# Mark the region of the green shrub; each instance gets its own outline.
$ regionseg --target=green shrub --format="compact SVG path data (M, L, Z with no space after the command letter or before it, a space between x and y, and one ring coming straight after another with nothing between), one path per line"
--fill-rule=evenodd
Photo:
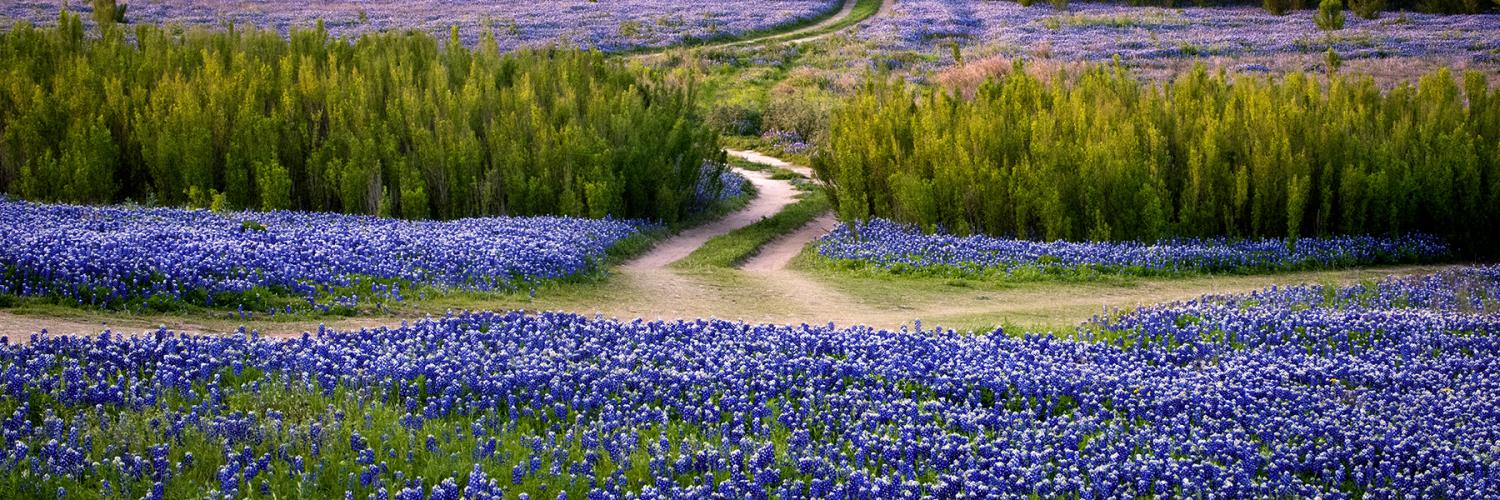
M1483 0L1418 0L1415 6L1416 10L1426 13L1441 14L1474 14L1480 12L1482 9Z
M759 135L762 130L762 115L758 108L747 104L730 102L732 103L717 103L711 107L705 119L707 126L721 133L736 135Z
M1343 29L1345 22L1343 11L1342 0L1321 0L1319 4L1318 11L1314 17L1314 21L1319 28L1326 31L1331 31Z
M1291 0L1263 0L1263 7L1265 11L1274 15L1280 16L1288 14L1292 7L1290 1Z
M122 24L126 22L125 16L128 5L120 5L114 0L91 0L92 12L92 17L99 26L106 26L116 24Z
M821 131L826 130L829 116L838 103L838 97L816 88L795 88L773 90L763 117L763 129L795 132L805 139L814 139Z
M672 222L690 209L694 190L704 161L718 154L716 134L704 127L690 89L598 53L560 49L502 54L489 36L473 49L423 33L377 33L354 39L334 39L322 28L291 31L289 38L268 30L192 31L180 35L151 26L137 26L128 41L120 29L85 38L79 16L63 13L57 27L44 29L22 24L0 34L0 190L36 200L97 203L152 198L169 205L311 210L441 219L503 214L553 214L647 218Z
M1068 82L1038 79L1020 68L988 82L970 100L937 90L913 92L900 83L873 82L833 113L828 134L812 160L842 221L879 217L957 232L1049 239L1155 239L1167 236L1277 237L1424 232L1438 234L1471 249L1496 250L1500 220L1500 90L1492 89L1481 72L1465 73L1461 83L1446 69L1427 75L1420 82L1383 90L1371 78L1334 73L1327 81L1302 73L1281 77L1211 74L1202 68L1166 83L1145 83L1119 67L1094 69Z
M1378 19L1381 13L1385 8L1385 4L1384 0L1350 0L1349 5L1351 10L1361 18L1371 20Z

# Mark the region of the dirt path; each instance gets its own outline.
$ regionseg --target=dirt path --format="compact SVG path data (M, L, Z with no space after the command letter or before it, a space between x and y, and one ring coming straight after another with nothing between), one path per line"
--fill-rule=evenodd
M726 153L733 157L738 158L753 163L770 166L783 169L794 172L809 179L816 179L815 174L811 168L799 165L792 164L780 159L754 151L746 150L725 149Z
M749 225L779 212L785 207L795 202L798 192L789 182L773 179L768 173L735 169L755 186L759 193L746 207L719 220L692 228L659 243L647 253L623 265L622 270L660 269L688 255L712 238Z
M106 330L115 335L131 337L152 334L164 326L170 331L196 335L232 335L243 325L266 336L288 338L299 337L305 332L315 332L321 324L336 330L357 330L362 328L399 327L403 321L410 321L416 318L374 317L332 318L326 320L270 321L260 320L242 321L226 319L192 318L158 315L139 316L119 313L80 311L74 314L59 315L55 314L0 311L0 335L13 343L27 341L31 335L46 330L49 335L96 335Z
M840 30L827 31L832 27L844 21L852 15L859 0L845 0L839 10L831 16L814 24L788 31L741 39L706 43L692 48L721 48L738 47L761 43L798 43L822 39L844 31ZM659 58L674 46L646 51L627 56L639 59ZM896 0L883 0L880 8L874 16L888 15Z
M671 269L623 270L599 285L576 285L571 289L534 298L445 298L417 304L392 316L319 320L279 321L140 316L84 311L59 315L42 312L15 313L0 310L0 333L13 343L24 342L33 333L46 328L52 335L94 335L108 327L117 334L135 335L156 330L159 324L171 330L199 334L232 334L240 324L271 337L298 337L304 332L316 331L320 322L337 331L398 325L428 315L439 316L450 310L494 310L561 311L626 320L694 320L712 318L753 323L862 325L891 329L921 320L924 325L983 331L1003 325L1020 326L1028 330L1066 330L1104 311L1190 299L1209 293L1244 293L1278 285L1309 283L1349 284L1391 275L1422 274L1440 270L1444 266L1403 266L1386 268L1254 276L1218 276L1138 280L1121 283L1082 283L1050 282L986 285L806 272L787 269L752 273L732 269L702 274Z
M882 0L881 5L876 13L871 16L872 18L877 17L886 17L890 15L894 8L896 0ZM832 32L821 33L790 40L791 43L801 43L819 40L833 36L841 32L839 31L830 31Z
M785 43L792 43L820 38L827 34L808 34L824 30L851 15L858 0L844 0L842 7L836 14L815 24L787 32L741 40L730 41L718 44L709 44L708 47L733 47L751 44L769 40ZM888 4L894 0L883 0Z

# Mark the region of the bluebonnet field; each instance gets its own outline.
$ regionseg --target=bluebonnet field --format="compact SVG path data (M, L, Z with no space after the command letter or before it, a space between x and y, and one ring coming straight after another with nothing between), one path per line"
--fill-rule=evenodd
M877 17L857 35L887 50L914 50L946 55L945 44L984 45L1001 54L1067 59L1108 60L1116 56L1128 61L1199 56L1247 56L1298 53L1321 54L1331 46L1344 59L1364 58L1441 56L1468 62L1500 62L1500 14L1462 15L1439 15L1388 12L1378 19L1368 20L1349 14L1344 28L1325 34L1313 21L1314 10L1297 11L1278 17L1252 5L1173 9L1104 3L1074 3L1062 12L1042 1L1028 8L1011 1L905 0L897 3L891 16Z
M736 35L783 25L827 13L841 5L837 0L735 0L708 2L685 0L508 0L496 1L406 0L367 0L356 2L309 2L293 0L155 0L128 2L127 18L130 22L163 23L216 27L226 22L287 32L293 27L309 28L321 19L334 36L354 36L367 31L413 29L431 32L444 39L455 25L462 40L472 46L478 42L482 30L492 30L502 51L538 45L560 44L613 51L678 44L689 38L704 39ZM20 19L39 24L55 23L59 11L68 3L73 10L88 10L87 2L55 0L10 0L0 4L0 26Z
M167 208L105 207L41 204L0 198L0 268L0 292L23 296L51 297L67 302L102 307L126 307L149 303L231 307L256 306L273 294L305 298L309 306L326 309L334 305L354 306L370 300L401 300L404 286L506 291L594 270L612 245L644 228L643 222L555 217L498 217L447 221L410 221L361 216L282 211L221 213Z
M565 314L461 313L389 329L318 333L279 341L256 336L182 337L164 331L141 336L59 337L42 334L0 351L3 488L9 496L65 496L79 492L147 498L258 495L372 498L609 498L724 497L839 498L1129 496L1305 497L1331 495L1490 497L1500 494L1500 472L1491 458L1500 435L1499 267L1480 267L1340 289L1297 287L1162 306L1090 322L1069 340L1052 335L962 334L943 330L751 325L719 321L621 322Z
M928 234L915 227L880 219L840 225L818 243L818 255L841 265L897 272L927 272L944 275L999 277L1026 277L1104 273L1132 275L1160 275L1226 272L1236 273L1285 271L1433 261L1447 256L1451 250L1440 238L1414 234L1401 237L1341 236L1325 238L1300 238L1291 246L1285 239L1235 240L1222 238L1169 240L1156 243L1122 242L1042 242L977 235L961 237L943 233Z

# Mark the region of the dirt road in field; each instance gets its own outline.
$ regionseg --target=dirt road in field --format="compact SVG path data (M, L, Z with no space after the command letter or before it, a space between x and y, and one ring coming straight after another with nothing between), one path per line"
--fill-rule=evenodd
M807 245L831 231L837 223L836 218L828 212L796 231L771 242L758 253L739 268L748 273L767 273L784 269ZM729 155L749 162L774 167L795 173L810 180L815 178L814 172L808 167L794 164L754 151L726 149Z
M1442 267L1412 266L1255 276L1214 276L1162 279L1133 279L1105 282L986 283L969 281L903 278L787 268L790 261L837 223L830 213L769 244L739 269L680 270L668 266L713 238L771 216L795 201L796 190L790 183L760 172L742 171L760 194L744 209L661 242L655 249L611 271L611 276L596 283L566 284L543 290L536 297L453 294L393 306L392 312L371 317L286 320L256 316L245 320L225 313L168 314L104 312L44 305L0 309L0 335L19 343L42 329L54 335L96 335L107 328L120 335L138 335L162 328L193 334L231 334L242 326L268 336L293 337L318 329L321 323L338 330L400 326L403 322L463 310L564 311L622 319L664 320L714 318L757 323L863 325L893 329L920 319L927 326L945 326L961 330L988 330L1000 325L1016 325L1031 329L1065 330L1104 311L1194 298L1207 293L1242 293L1277 285L1308 283L1345 284L1392 275L1430 273ZM830 19L797 31L729 44L815 39L827 33L815 33L851 15L856 0L846 0L841 11ZM812 170L755 152L730 150L735 157L813 177ZM894 2L885 0L878 15L886 15Z
M787 42L791 43L820 38L828 33L820 33L851 15L858 0L844 0L843 4L839 11L832 16L815 24L787 32L760 37L708 45L715 47L731 47L747 45L764 41ZM887 4L893 3L895 0L883 0Z
M843 32L847 29L830 29L839 24L846 22L854 13L858 0L844 0L840 9L831 16L813 24L792 30L739 39L706 43L695 48L721 48L740 47L763 43L798 43L822 39ZM646 51L629 56L634 58L645 59L660 57L673 47L667 47L662 49ZM895 0L883 0L880 8L873 16L888 15L894 6Z

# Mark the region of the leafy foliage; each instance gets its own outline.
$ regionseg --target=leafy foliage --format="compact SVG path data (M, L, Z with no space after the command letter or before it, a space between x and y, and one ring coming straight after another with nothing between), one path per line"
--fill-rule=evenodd
M64 12L56 29L38 29L22 23L0 39L0 190L37 200L99 203L129 199L207 207L219 197L227 207L306 210L445 219L490 215L556 214L595 217L611 216L675 221L691 208L701 164L717 155L716 138L697 117L690 86L670 84L659 75L638 73L595 52L558 50L500 53L492 38L469 50L454 37L444 43L422 32L372 34L353 40L331 38L323 28L291 31L289 39L269 30L174 31L145 25L136 27L130 40L116 28L88 38L78 17Z
M1343 29L1345 21L1343 10L1343 5L1341 0L1321 0L1317 12L1314 17L1314 21L1319 28L1326 31L1333 31Z
M1201 68L1166 84L1142 83L1119 67L1091 69L1072 82L1040 80L1020 68L981 87L972 101L934 90L915 95L901 83L873 82L834 114L828 138L813 163L843 221L881 217L961 234L981 233L1052 240L1154 240L1170 236L1251 238L1423 232L1440 235L1467 251L1494 247L1498 237L1491 231L1500 212L1500 96L1478 72L1465 74L1461 85L1446 69L1427 75L1418 83L1381 91L1370 78L1336 74L1327 85L1306 74L1293 74L1280 78L1214 75Z
M1357 15L1362 18L1371 20L1379 18L1380 14L1385 8L1385 4L1384 0L1349 0L1349 8Z
M1290 0L1263 0L1263 8L1269 13L1279 16L1288 14L1293 7Z
M113 24L122 24L126 22L125 16L128 6L118 4L116 0L91 0L92 8L92 16L96 23L102 26Z

